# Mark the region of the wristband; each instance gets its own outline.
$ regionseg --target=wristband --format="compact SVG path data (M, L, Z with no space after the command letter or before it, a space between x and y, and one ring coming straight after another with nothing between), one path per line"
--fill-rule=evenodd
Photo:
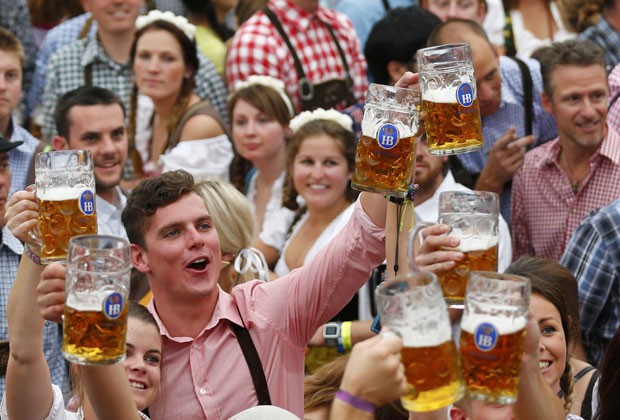
M24 252L29 259L33 262L38 265L42 265L40 256L35 253L30 247L27 243L24 246Z
M347 404L360 410L370 414L374 414L376 409L375 405L365 400L352 395L346 391L339 389L336 394L336 398Z
M346 322L341 323L341 330L342 344L343 350L350 350L352 347L352 343L351 332L352 324L351 320Z

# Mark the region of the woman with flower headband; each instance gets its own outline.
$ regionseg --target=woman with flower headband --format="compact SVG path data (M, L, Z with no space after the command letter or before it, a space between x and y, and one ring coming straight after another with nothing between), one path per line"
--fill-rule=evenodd
M247 80L237 84L228 101L228 108L232 123L232 136L236 152L231 167L231 179L234 185L249 198L253 206L258 235L262 230L265 221L282 208L282 192L284 183L286 159L286 143L290 134L289 123L294 114L294 108L282 81L268 76L249 76Z
M196 28L184 18L171 13L155 10L136 20L137 31L131 48L130 59L135 78L135 83L130 104L131 108L129 126L130 142L132 160L136 174L140 176L151 176L168 170L185 169L197 178L211 176L228 179L229 166L233 156L232 146L224 123L208 101L202 99L193 92L194 78L199 65L194 37ZM136 138L136 125L136 121L144 119L136 116L138 92L151 98L154 105L154 113L151 119L150 130L146 129L144 138Z

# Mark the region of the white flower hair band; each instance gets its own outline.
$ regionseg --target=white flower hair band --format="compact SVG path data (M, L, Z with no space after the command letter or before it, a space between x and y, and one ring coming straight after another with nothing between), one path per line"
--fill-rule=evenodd
M333 109L327 110L320 108L313 111L304 111L291 120L289 126L293 133L298 130L304 125L313 120L319 120L319 119L332 121L338 124L347 130L353 132L353 122L350 117L340 112Z
M253 85L260 85L268 87L276 91L280 96L288 108L290 116L293 117L295 113L293 105L290 99L286 94L285 85L282 80L270 76L262 75L250 75L247 79L237 82L235 86L235 90L243 89Z
M177 16L173 13L169 11L152 10L146 15L139 16L136 20L135 26L139 30L148 25L156 21L160 20L168 22L174 25L184 32L189 39L193 41L195 37L196 27L192 24L183 16Z

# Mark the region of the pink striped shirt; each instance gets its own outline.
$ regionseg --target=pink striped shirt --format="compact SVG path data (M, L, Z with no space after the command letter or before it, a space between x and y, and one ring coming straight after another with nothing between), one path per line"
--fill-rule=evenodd
M229 326L230 322L242 325L236 304L260 356L273 404L284 408L303 418L303 383L305 346L318 327L333 317L368 279L371 270L385 259L384 231L373 224L358 202L350 221L336 238L310 263L274 281L267 283L252 281L236 287L230 295L219 289L219 298L211 320L196 338L171 336L158 316L155 307L157 298L148 307L157 319L163 339L163 382L160 395L149 408L151 419L225 419L258 403L249 370L238 343Z
M620 134L608 126L607 135L599 148L589 159L589 171L577 194L573 193L570 182L561 168L558 160L561 147L557 139L537 147L526 154L525 161L513 179L511 224L513 244L513 256L515 260L523 255L530 255L559 261L573 233L588 213L609 203L620 196Z

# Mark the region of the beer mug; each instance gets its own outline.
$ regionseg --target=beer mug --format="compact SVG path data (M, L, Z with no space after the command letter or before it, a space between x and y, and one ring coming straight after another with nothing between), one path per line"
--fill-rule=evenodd
M469 398L500 404L510 404L516 402L518 395L518 386L531 290L530 280L520 276L490 272L472 272L468 283L461 325L460 345L461 363Z
M131 267L129 242L125 239L104 235L82 235L71 238L67 260L66 285L66 298L63 322L63 339L62 350L64 358L71 362L80 364L97 365L111 364L121 361L126 357L125 340L127 324L127 303Z
M451 338L451 328L447 308L436 277L433 273L411 272L398 276L377 286L375 293L378 311L382 325L399 335L403 341L401 357L407 379L407 394L400 399L403 407L410 411L422 412L435 410L449 405L463 397L465 389L459 364L459 359L455 345Z
M407 194L413 173L415 162L415 145L418 126L420 92L416 90L377 84L371 84L367 93L362 124L362 136L358 142L355 161L355 170L351 185L356 189L403 197Z
M66 259L69 239L76 235L97 233L97 222L95 202L95 180L90 152L83 150L64 150L39 153L35 159L35 174L36 196L39 207L39 213L37 227L38 231L37 235L41 243L41 261L45 264Z
M449 305L462 305L470 272L475 271L498 271L499 214L499 198L496 193L480 191L446 191L441 193L439 198L438 223L447 225L451 228L447 235L459 238L460 242L459 247L446 249L463 252L464 258L460 261L456 261L455 268L437 274L445 299ZM409 245L410 259L413 259L413 242L421 228L431 225L427 223L417 224L409 237Z
M417 62L419 71L422 99L422 109L425 114L425 123L429 152L435 155L447 155L473 151L481 148L483 144L479 106L477 96L476 82L469 45L463 43L442 45L422 49L417 52Z

